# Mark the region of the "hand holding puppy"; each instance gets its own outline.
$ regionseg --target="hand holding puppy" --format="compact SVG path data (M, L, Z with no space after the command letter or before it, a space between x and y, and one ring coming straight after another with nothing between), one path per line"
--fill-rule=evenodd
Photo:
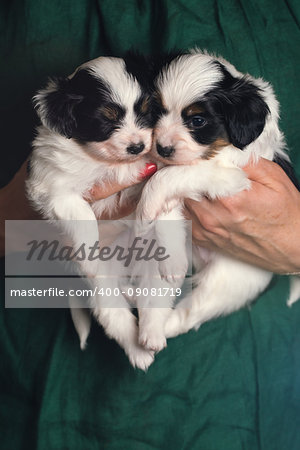
M211 249L221 251L238 259L276 273L300 272L300 194L283 170L275 163L262 158L257 165L248 164L244 169L252 183L251 190L238 193L234 196L213 200L205 198L199 202L188 199L185 201L187 217L193 221L193 239L197 245Z

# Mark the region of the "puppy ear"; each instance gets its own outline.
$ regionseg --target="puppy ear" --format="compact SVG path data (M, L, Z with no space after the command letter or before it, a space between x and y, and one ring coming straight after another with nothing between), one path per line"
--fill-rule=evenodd
M76 127L75 107L82 102L84 96L77 93L72 89L72 84L71 80L67 78L58 77L50 79L46 88L38 92L33 99L34 105L43 124L50 129L55 131L68 138L71 138Z
M221 84L221 86L216 95L217 100L216 105L218 112L223 118L227 133L231 143L236 147L242 149L251 143L260 135L264 128L267 114L270 112L268 107L260 93L260 89L253 84L246 76L240 79L232 77L228 72L223 70L225 77Z

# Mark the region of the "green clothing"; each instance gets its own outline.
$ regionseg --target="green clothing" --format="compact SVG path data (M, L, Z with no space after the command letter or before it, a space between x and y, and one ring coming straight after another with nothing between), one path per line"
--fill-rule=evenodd
M83 449L136 450L165 449L188 450L300 450L300 302L287 309L288 278L276 276L269 287L249 309L245 308L229 316L206 323L200 329L168 341L168 347L157 356L155 362L146 373L133 369L117 344L106 337L100 327L94 321L86 352L82 352L68 310L10 310L4 308L4 288L0 318L0 450L36 449L41 450ZM296 170L300 173L300 131L298 116L299 94L300 4L299 0L89 0L11 0L1 2L1 86L2 164L0 170L0 184L6 184L29 152L36 120L30 100L35 91L43 85L48 75L68 75L81 63L101 55L121 56L127 49L134 48L146 54L173 49L186 49L196 46L221 55L235 65L240 71L264 78L272 83L281 105L281 123Z

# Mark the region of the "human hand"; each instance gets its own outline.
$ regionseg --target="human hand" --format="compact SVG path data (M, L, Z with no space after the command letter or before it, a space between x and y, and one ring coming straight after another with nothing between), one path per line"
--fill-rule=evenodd
M0 257L4 255L5 251L5 220L41 220L42 218L32 207L26 196L25 183L27 176L27 162L26 160L13 178L4 188L0 189ZM130 186L116 183L105 186L95 186L91 189L89 200L92 201L103 199ZM156 170L156 165L147 163L144 170L132 185L137 184L153 174ZM116 216L110 217L111 220L118 219L127 215L134 209L134 205L128 205L117 211ZM107 217L101 217L101 219L105 219Z
M157 168L156 163L146 163L144 170L140 174L138 180L134 183L127 185L116 183L111 183L104 186L94 185L92 189L89 192L89 196L86 200L92 203L99 200L104 199L114 194L119 193L124 189L140 182L152 176L156 172ZM107 216L103 215L100 219L107 219L116 220L127 216L133 212L136 208L136 204L131 203L126 205L119 206L114 214Z
M252 183L251 189L231 197L214 200L204 198L199 202L189 199L185 201L187 218L192 219L193 231L193 240L197 245L222 252L233 257L275 273L291 273L300 271L300 193L279 165L262 158L257 165L249 164L243 168Z

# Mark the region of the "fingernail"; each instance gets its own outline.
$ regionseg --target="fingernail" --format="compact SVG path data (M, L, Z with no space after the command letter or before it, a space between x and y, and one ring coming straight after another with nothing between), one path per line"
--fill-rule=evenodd
M152 175L157 171L157 167L155 163L146 163L145 167L144 168L140 173L140 177L142 178L146 178L151 176Z

